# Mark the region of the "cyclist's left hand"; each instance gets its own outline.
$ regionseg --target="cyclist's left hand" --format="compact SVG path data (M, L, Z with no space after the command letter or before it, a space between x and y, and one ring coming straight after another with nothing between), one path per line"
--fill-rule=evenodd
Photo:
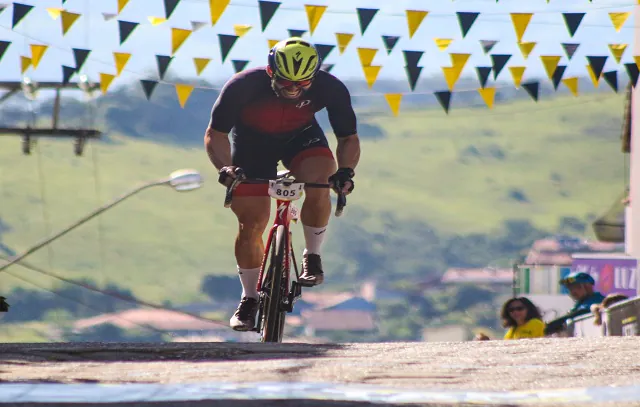
M353 169L349 168L340 168L335 174L329 177L329 182L332 186L332 188L336 193L341 192L346 195L350 194L353 190L355 186L353 179L355 173Z

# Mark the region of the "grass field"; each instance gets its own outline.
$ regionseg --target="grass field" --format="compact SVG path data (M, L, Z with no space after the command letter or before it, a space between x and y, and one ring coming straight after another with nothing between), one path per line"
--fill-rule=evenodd
M536 103L526 100L496 106L494 110L483 108L452 109L448 116L441 110L412 110L406 107L396 119L386 111L365 112L360 120L384 128L387 138L363 142L362 162L357 171L357 190L351 195L345 216L336 222L361 222L373 231L381 228L378 215L393 211L402 219L413 219L428 223L444 234L487 232L499 228L504 219L525 218L540 227L553 228L561 215L582 218L605 211L625 185L625 167L619 139L624 97L610 94L560 98ZM203 274L235 274L232 246L236 226L233 214L222 206L224 189L216 183L215 172L201 147L183 148L111 134L115 143L89 145L83 157L74 157L70 141L42 140L32 156L22 156L19 138L0 138L0 219L12 229L3 236L3 243L19 252L45 236L49 217L49 230L59 230L106 201L140 183L162 177L176 169L186 167L199 169L207 180L202 190L180 194L162 186L143 192L49 246L31 257L29 262L71 278L88 277L100 282L111 281L131 289L145 300L160 301L167 298L176 303L203 298L198 289ZM17 266L9 270L48 288L56 281ZM0 293L22 282L7 275L0 276ZM329 239L340 239L339 235L329 233ZM368 217L357 215L366 209Z

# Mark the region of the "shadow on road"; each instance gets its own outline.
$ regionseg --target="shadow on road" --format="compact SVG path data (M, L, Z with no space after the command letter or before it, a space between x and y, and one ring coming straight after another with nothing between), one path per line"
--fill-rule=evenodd
M299 400L218 400L164 403L166 402L155 402L100 404L101 406L122 407L407 407L407 404L392 404L361 402L347 401L315 400L309 400L301 399ZM76 403L11 403L2 405L8 407L68 407L87 406L90 404ZM419 404L411 403L410 407L466 407L479 406L476 404L443 404L437 403ZM512 407L512 405L505 404L501 405L496 404L492 404L492 407Z

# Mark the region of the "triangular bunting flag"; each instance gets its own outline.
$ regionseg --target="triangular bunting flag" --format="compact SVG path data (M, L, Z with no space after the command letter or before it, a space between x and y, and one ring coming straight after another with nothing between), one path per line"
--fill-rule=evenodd
M224 63L231 50L236 42L238 37L234 35L218 34L220 49L222 58L222 62Z
M182 107L183 109L185 105L191 94L194 89L194 86L190 85L181 84L177 84L175 85L177 93L177 94L181 108Z
M261 24L261 29L263 33L277 10L281 4L280 2L272 1L258 0ZM292 37L295 35L291 35Z
M622 56L627 48L627 44L608 44L609 49L617 63L620 63Z
M240 39L250 31L252 27L251 25L243 24L236 24L232 27L234 27L234 32Z
M0 12L1 14L3 10L4 11L7 7L8 9L8 4L0 4Z
M122 72L127 64L132 54L128 53L121 53L115 52L113 53L116 67L116 72L117 72L116 76L120 76Z
M522 86L532 99L537 102L538 101L539 93L539 83L540 82L537 81L533 82L523 83Z
M638 66L640 69L640 56L633 56L633 58L635 62Z
M104 73L100 73L100 85L101 91L103 95L106 94L110 86L115 78L115 75L108 74Z
M289 36L292 37L302 37L306 32L306 30L290 29L288 29Z
M42 58L47 50L48 50L48 46L44 45L40 45L32 44L30 45L31 51L31 59L32 59L31 63L34 69L38 69L37 68Z
M377 77L381 69L381 66L364 66L363 68L365 79L368 85L368 88L371 89L377 79Z
M403 94L384 94L385 98L394 116L398 116L402 98Z
M610 72L605 72L603 73L603 77L605 81L616 93L618 92L618 88L617 71L608 71Z
M476 70L479 82L481 87L483 88L485 87L492 69L492 67L475 67Z
M480 40L480 41L484 54L488 54L492 49L498 42L499 41L493 40Z
M411 39L420 26L425 17L428 15L428 11L414 10L406 10L406 14L408 26L409 36Z
M357 48L358 54L361 64L361 66L365 67L367 66L371 66L372 63L374 58L378 51L378 49L370 48Z
M419 62L421 58L424 53L423 51L416 51L404 50L402 51L403 53L406 67L407 66L418 66Z
M591 66L592 65L587 64L586 67L586 69L592 82L594 86L594 88L598 88L599 86L599 77L596 77Z
M555 90L557 90L566 69L566 66L562 65L558 65L555 69L552 76L552 82Z
M117 3L118 3L117 10L117 14L120 14L124 8L125 8L129 1L130 0L118 0Z
M243 71L249 62L248 60L232 60L232 64L234 68L235 73L239 73L239 72Z
M149 15L148 20L153 26L157 26L167 21L167 19L162 17L156 17L150 16Z
M633 87L635 87L637 83L639 75L639 69L636 63L624 63L625 67L629 77L630 82L631 82ZM0 60L2 54L1 47L0 49Z
M608 56L588 56L586 57L593 72L595 77L598 78L600 77L602 73L607 60Z
M387 54L390 54L397 43L400 37L396 36L384 36L383 34L382 38L385 46L386 51L387 49Z
M156 87L158 83L157 81L149 80L140 80L141 84L147 100L150 100L154 90Z
M561 58L561 56L556 56L549 55L545 56L540 56L542 62L546 72L547 76L551 81L553 76L553 75L558 64Z
M102 14L105 21L109 21L115 19L117 16L117 14L103 12Z
M72 13L63 10L62 12L61 10L61 20L63 36L66 35L67 32L80 16L80 14Z
M624 24L628 18L630 14L630 12L611 12L610 11L609 16L616 31L616 32L620 32L621 29Z
M191 35L192 31L184 29L172 28L172 55L174 55L187 39Z
M437 46L440 51L445 51L453 41L453 39L445 38L434 38L434 40Z
M571 37L573 37L577 30L582 20L586 13L563 13L563 17L568 31L569 31Z
M80 72L89 55L91 52L91 50L79 49L74 48L73 51L75 63L75 67L77 72Z
M271 49L279 42L282 40L269 40L268 38L268 48Z
M453 67L457 69L461 72L464 68L470 56L470 54L455 53L451 53L450 56L451 62Z
M423 68L418 66L405 66L405 69L409 83L411 91L414 91L418 80L420 76L421 72Z
M450 91L437 91L439 92L434 92L434 95L441 106L445 111L448 115L452 94Z
M477 90L480 95L489 109L492 109L494 104L495 99L496 89L492 87L487 88L482 88L477 89Z
M76 73L76 69L75 68L64 65L62 66L63 72L63 77L62 82L63 84L67 84L70 82L70 78Z
M33 8L33 6L13 2L13 6L12 29L14 29L19 23Z
M461 71L457 68L455 67L442 67L442 70L449 90L452 92L460 76Z
M124 43L139 24L139 23L135 22L131 22L118 20L119 25L120 45Z
M562 83L570 90L572 94L576 97L578 96L578 77L570 77L572 78L568 78L562 79Z
M305 5L305 9L307 16L309 27L309 31L312 36L323 15L327 8L327 6L313 5Z
M510 54L491 54L493 77L495 81L502 70L507 63L511 56Z
M164 0L165 14L166 18L169 19L176 7L180 1L181 0Z
M204 27L208 24L204 22L191 21L192 31L195 32Z
M513 66L508 68L511 74L515 88L519 88L526 68L525 66Z
M326 72L331 72L334 66L334 64L322 64L320 69Z
M463 38L465 37L474 23L480 13L474 12L456 12L459 24L462 34ZM491 47L493 47L494 43Z
M161 80L165 78L164 77L167 71L169 66L173 59L173 57L169 56L160 55L156 55L157 64L159 73L159 77Z
M329 44L314 44L318 52L321 61L322 61L328 57L328 56L335 47L335 45Z
M535 47L537 43L535 42L519 42L518 44L524 59L527 60L530 54Z
M20 57L21 61L21 73L24 74L32 64L32 61L30 57L22 56Z
M53 20L57 20L60 16L61 12L65 9L59 8L46 8L46 10L50 16Z
M346 33L335 33L340 55L341 54L343 54L346 49L354 36L354 34Z
M533 15L532 13L510 13L511 18L512 22L516 35L517 42L521 42L524 34L528 26Z
M563 48L568 59L571 60L572 56L574 55L580 44L574 43L562 43Z
M1 61L8 48L11 44L11 42L7 41L0 41L0 61Z
M216 24L226 9L230 2L230 0L209 0L211 17L211 24L212 26Z
M360 8L356 8L357 12L360 27L362 36L379 10L378 9Z
M197 74L199 77L206 67L207 67L211 60L210 58L194 58L194 62L196 69Z

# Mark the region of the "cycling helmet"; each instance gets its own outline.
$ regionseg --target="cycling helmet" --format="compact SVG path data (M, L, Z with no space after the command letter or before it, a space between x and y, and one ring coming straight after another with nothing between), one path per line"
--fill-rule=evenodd
M294 82L310 80L314 78L320 69L321 63L318 52L314 46L308 42L298 37L293 37L279 42L270 50L268 58L268 64L271 71L278 78Z
M595 280L590 275L584 272L573 272L568 275L560 281L560 284L567 286L571 284L580 283L585 283L595 285Z

